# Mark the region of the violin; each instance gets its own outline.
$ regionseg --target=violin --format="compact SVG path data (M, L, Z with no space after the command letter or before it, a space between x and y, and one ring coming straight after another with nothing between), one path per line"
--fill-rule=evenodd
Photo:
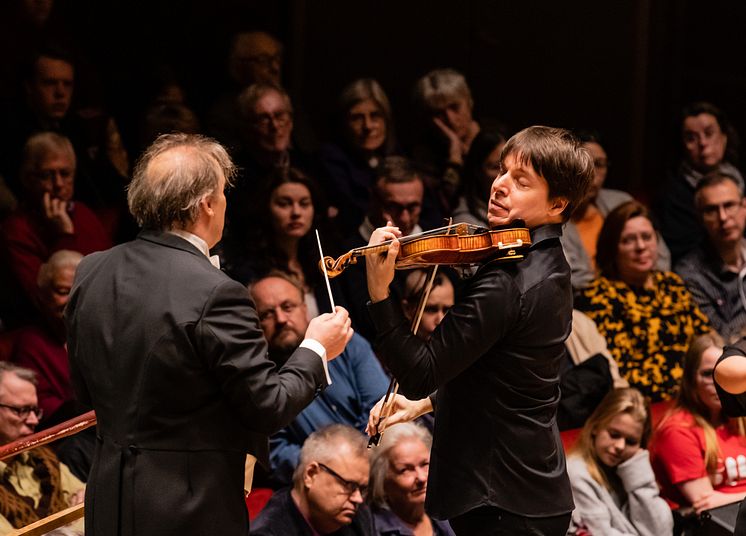
M523 222L517 220L509 227L491 230L470 223L458 223L405 237L399 238L400 246L395 265L396 269L410 269L442 264L454 266L463 266L477 264L486 260L515 261L523 259L525 250L531 246L530 232ZM323 273L325 270L329 278L337 277L349 266L357 263L357 259L363 256L384 253L388 250L391 240L375 245L355 248L335 259L329 256L322 257L319 266Z

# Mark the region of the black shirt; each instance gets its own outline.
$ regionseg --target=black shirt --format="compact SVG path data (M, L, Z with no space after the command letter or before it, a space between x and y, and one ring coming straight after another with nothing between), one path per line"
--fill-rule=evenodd
M519 515L534 517L562 515L573 510L572 495L566 471L564 453L555 421L559 395L559 372L565 353L564 342L571 330L572 302L570 271L560 245L561 225L544 225L531 231L533 243L524 261L513 263L487 262L466 284L461 298L450 310L427 343L412 335L400 308L391 298L368 306L378 332L376 346L380 357L400 383L401 392L410 399L423 398L438 388L435 433L428 484L426 509L435 519L449 519L483 505L491 505Z

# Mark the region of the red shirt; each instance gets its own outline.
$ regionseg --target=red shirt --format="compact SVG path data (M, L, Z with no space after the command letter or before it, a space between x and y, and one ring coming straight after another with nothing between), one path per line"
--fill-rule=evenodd
M678 410L663 421L654 434L650 447L652 465L661 488L661 496L682 506L689 503L680 492L676 485L691 480L708 476L714 489L719 492L734 493L746 491L746 437L734 435L725 424L716 428L717 443L720 450L716 472L708 474L705 467L705 442L703 429L695 423L693 416L688 411Z

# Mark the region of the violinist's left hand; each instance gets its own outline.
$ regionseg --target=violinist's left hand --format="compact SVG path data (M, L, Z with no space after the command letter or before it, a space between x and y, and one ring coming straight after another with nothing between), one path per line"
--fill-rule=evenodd
M376 255L368 255L365 257L366 261L367 281L370 298L373 303L386 299L389 295L389 286L392 281L394 276L395 264L399 249L400 244L397 238L401 236L401 232L389 221L385 227L378 228L372 234L368 245L377 245L389 240L392 241L386 254Z

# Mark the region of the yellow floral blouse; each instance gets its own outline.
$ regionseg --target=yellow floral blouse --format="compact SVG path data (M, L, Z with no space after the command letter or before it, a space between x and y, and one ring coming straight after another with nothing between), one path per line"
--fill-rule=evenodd
M586 313L597 325L599 331L606 339L609 350L619 365L620 373L629 381L630 385L637 388L654 402L671 398L683 373L683 358L693 337L706 333L710 330L708 318L698 307L679 276L671 272L654 272L652 289L644 289L628 286L625 282L598 277L583 292L574 304L576 308Z

